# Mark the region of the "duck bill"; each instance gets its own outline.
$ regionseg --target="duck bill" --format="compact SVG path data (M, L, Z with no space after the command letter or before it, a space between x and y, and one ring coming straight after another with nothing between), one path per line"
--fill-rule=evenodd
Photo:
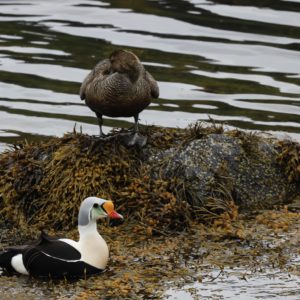
M114 206L112 201L106 201L103 205L103 207L105 211L106 212L108 217L111 219L123 219L123 216L119 214L114 210Z
M108 217L112 219L123 219L123 216L115 211L116 210L113 210L108 213Z

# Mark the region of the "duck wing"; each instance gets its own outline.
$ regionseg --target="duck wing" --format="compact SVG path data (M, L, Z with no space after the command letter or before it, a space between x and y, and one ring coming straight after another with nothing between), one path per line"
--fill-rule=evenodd
M103 271L99 269L87 264L81 260L81 253L69 244L57 238L51 237L42 232L38 241L34 244L27 247L23 254L23 261L25 267L32 276L37 277L64 278L62 277L73 278L82 277Z
M110 72L111 64L109 59L105 59L101 61L94 67L94 68L87 76L84 80L80 88L80 96L81 100L87 99L86 98L86 90L89 84L96 79L102 81L106 76L110 74Z
M150 87L151 93L152 98L158 98L159 96L159 88L157 83L153 76L148 72L146 70L145 75L146 81L147 81Z

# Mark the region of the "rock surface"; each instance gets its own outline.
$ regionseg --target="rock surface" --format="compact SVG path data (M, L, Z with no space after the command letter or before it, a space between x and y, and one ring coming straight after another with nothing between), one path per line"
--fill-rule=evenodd
M277 161L278 151L275 144L268 140L255 137L249 143L245 145L242 139L232 136L224 134L211 134L206 137L194 140L187 144L181 147L174 147L161 152L154 155L149 158L150 163L156 161L162 171L164 177L174 176L175 175L185 180L191 196L189 200L193 205L204 206L211 197L220 197L222 193L224 197L233 199L236 204L243 208L268 208L276 204L284 204L294 197L299 191L299 184L294 183L290 183L282 167L280 167Z

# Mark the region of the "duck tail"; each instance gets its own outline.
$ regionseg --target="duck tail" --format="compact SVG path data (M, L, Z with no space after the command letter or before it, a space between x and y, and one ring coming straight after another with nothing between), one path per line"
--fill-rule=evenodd
M17 247L13 247L0 251L0 276L4 273L9 273L7 274L15 273L15 271L11 263L12 259L15 255L23 253L24 249L24 247L22 246L15 246Z
M0 252L0 275L2 275L2 273L6 272L10 273L14 271L13 270L11 263L12 258L15 254L15 252L8 249Z

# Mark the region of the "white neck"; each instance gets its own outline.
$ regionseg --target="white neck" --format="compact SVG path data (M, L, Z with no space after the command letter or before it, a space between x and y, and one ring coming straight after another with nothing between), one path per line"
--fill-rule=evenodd
M107 263L109 254L108 247L105 241L98 232L97 225L96 221L90 221L89 225L83 226L78 225L78 229L80 237L78 244L82 256L81 260L82 260L89 264L101 269L105 268Z
M89 224L84 226L78 225L79 237L79 242L84 239L92 235L100 235L97 229L97 223L94 221L90 221L90 223Z

